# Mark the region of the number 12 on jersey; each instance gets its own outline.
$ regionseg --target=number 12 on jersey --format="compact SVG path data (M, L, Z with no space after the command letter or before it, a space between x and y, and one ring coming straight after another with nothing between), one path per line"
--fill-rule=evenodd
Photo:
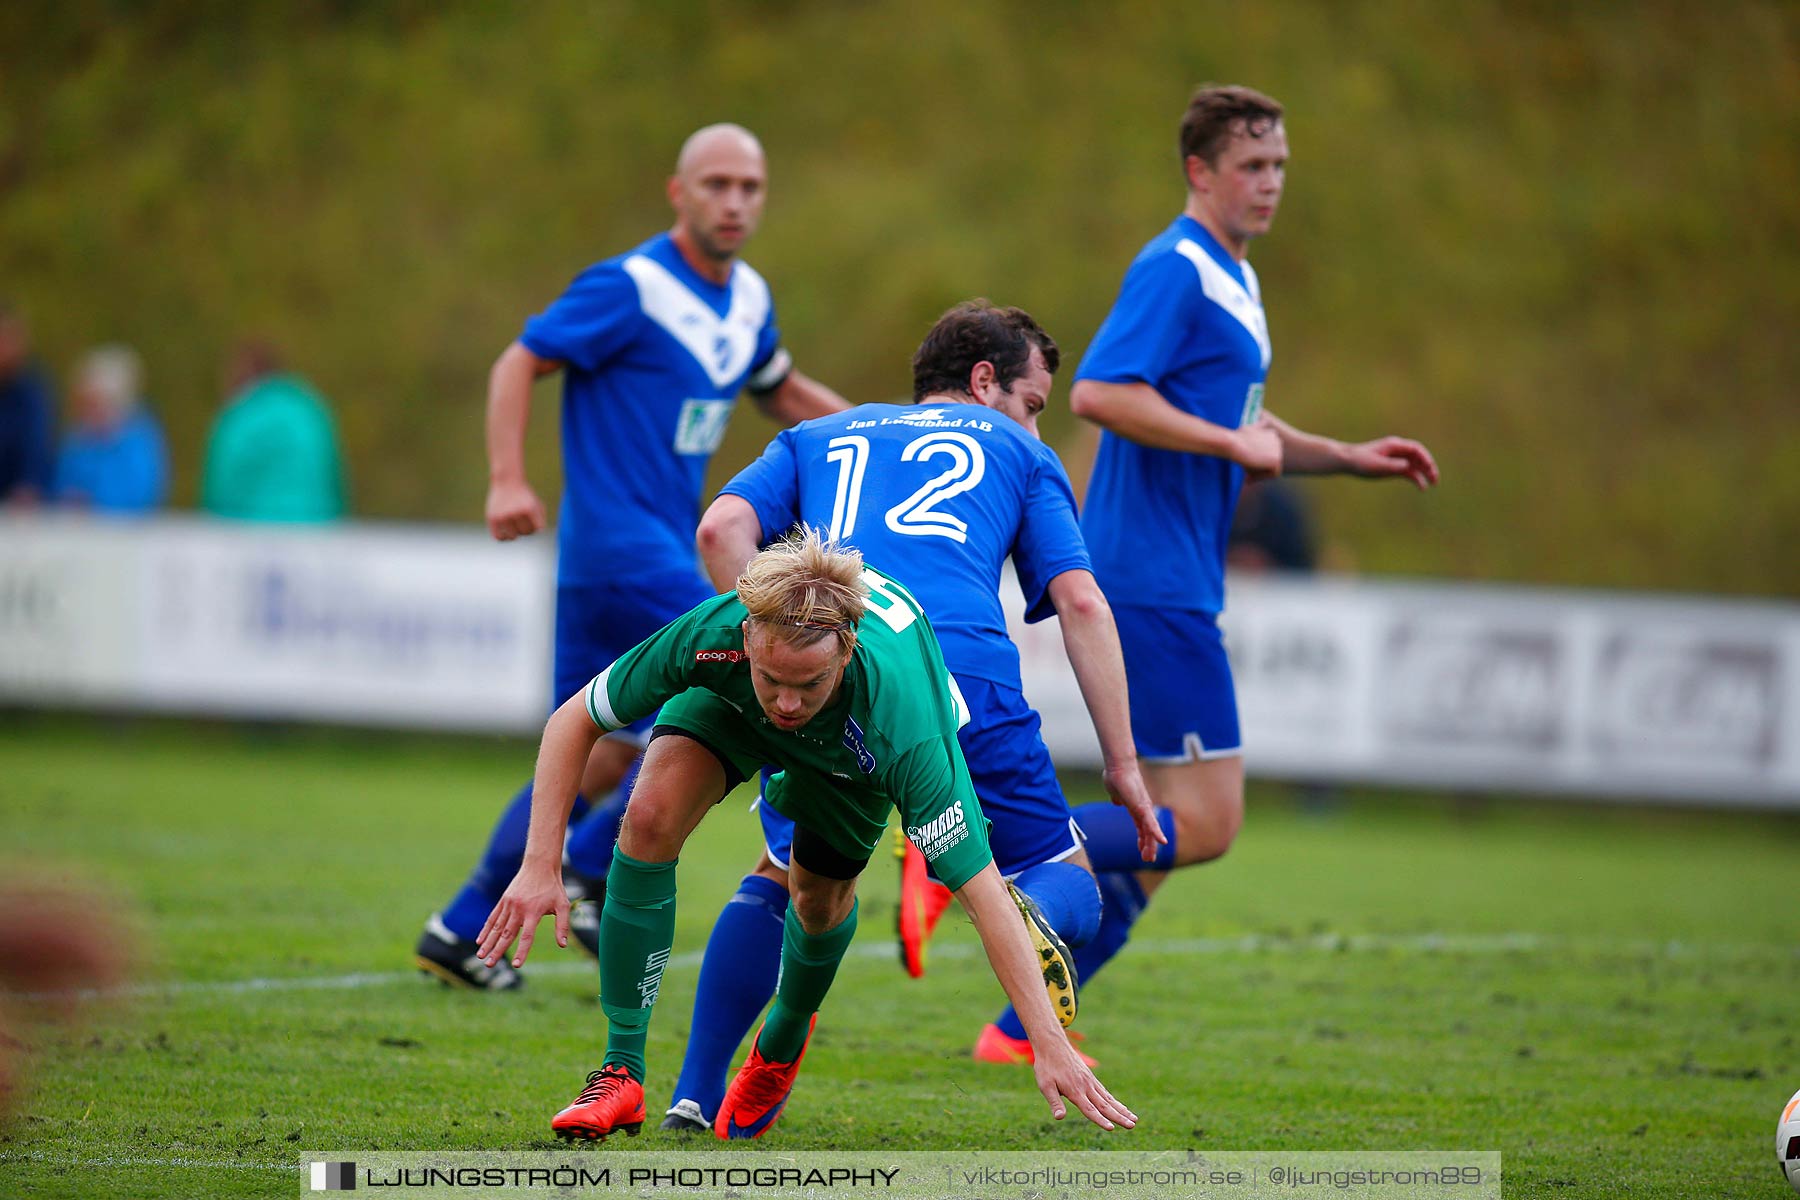
M941 429L912 440L901 450L901 462L922 462L938 456L949 460L946 468L885 512L884 523L891 532L911 536L942 536L966 542L968 523L950 513L938 511L937 506L980 485L986 470L985 455L979 442L965 433ZM861 496L871 451L869 440L861 435L844 435L829 440L826 459L839 467L830 531L832 538L850 541L858 521Z

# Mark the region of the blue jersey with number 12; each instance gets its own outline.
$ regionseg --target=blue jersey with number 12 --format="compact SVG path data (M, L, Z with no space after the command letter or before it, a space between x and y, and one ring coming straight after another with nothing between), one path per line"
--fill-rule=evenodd
M559 583L591 584L626 578L645 586L667 579L688 586L701 574L694 543L705 470L725 431L738 392L759 373L777 374L778 335L768 286L746 263L736 262L724 286L696 274L667 233L584 271L548 309L528 321L520 341L537 356L565 363L562 432L566 484L559 519Z
M1256 275L1247 262L1239 263L1197 222L1184 215L1144 248L1127 272L1119 297L1079 365L1076 379L1149 385L1179 410L1232 429L1254 422L1260 414L1271 348ZM1227 459L1149 447L1106 432L1102 437L1082 516L1082 528L1094 550L1096 576L1112 603L1220 613L1224 607L1223 576L1228 535L1243 476L1242 468Z
M1056 454L1012 419L978 404L898 405L873 404L803 423L779 434L762 456L721 489L752 504L767 542L801 522L825 530L849 544L911 591L929 618L951 672L1020 688L1019 654L1008 637L998 594L1002 564L1011 555L1032 622L1054 614L1046 589L1053 578L1070 569L1091 569L1067 476Z

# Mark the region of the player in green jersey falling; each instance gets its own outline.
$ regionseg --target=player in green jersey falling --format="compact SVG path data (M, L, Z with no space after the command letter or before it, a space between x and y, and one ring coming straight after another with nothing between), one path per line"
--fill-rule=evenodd
M600 926L601 1003L610 1028L606 1056L578 1098L552 1120L557 1135L593 1139L642 1126L646 1031L674 936L675 865L680 848L708 809L767 762L779 767L763 798L796 824L780 979L773 1005L719 1111L714 1128L721 1138L760 1137L786 1104L820 1006L856 928L856 879L879 843L891 808L898 808L907 833L969 912L999 983L1021 1016L1034 1052L1037 1084L1058 1120L1066 1114L1065 1097L1101 1128L1134 1127L1136 1116L1111 1096L1070 1045L1049 997L1065 990L1067 964L999 876L988 847L987 828L955 735L968 714L922 611L901 586L810 529L753 557L733 592L703 603L629 651L551 716L540 750L525 860L479 936L479 956L491 966L517 937L513 966L523 965L540 918L554 913L558 945L567 945L569 906L561 878L561 842L583 763L595 739L662 706L620 834Z

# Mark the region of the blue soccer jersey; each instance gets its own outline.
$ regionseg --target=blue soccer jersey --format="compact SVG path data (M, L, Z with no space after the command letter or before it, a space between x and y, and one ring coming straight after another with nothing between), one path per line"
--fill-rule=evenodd
M1249 264L1236 262L1199 223L1184 214L1144 248L1127 272L1118 299L1083 358L1076 379L1150 385L1179 410L1232 429L1258 418L1271 351L1257 278ZM1103 590L1114 602L1217 613L1224 608L1224 561L1229 529L1244 475L1241 466L1222 458L1153 448L1104 432L1081 519Z
M965 404L921 406L874 404L802 423L778 435L762 455L721 490L745 499L756 510L765 542L802 522L825 530L856 548L911 590L931 620L951 672L1020 688L1019 654L1008 637L998 594L1002 564L1011 555L1026 600L1028 622L1053 615L1047 585L1063 571L1091 568L1066 473L1054 452L1013 420L984 406Z
M550 307L527 322L520 341L537 356L565 363L562 427L565 486L559 518L559 583L605 583L625 576L644 584L676 576L688 581L701 574L694 545L704 476L710 457L720 444L739 391L759 374L777 374L778 335L769 288L753 269L739 261L723 287L704 279L689 266L668 234L661 234L628 253L584 270Z

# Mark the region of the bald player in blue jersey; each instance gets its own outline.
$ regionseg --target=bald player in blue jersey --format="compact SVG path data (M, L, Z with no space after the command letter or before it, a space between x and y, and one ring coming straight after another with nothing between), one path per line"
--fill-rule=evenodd
M523 447L534 379L563 372L562 437L565 484L559 515L553 706L573 694L626 650L714 594L695 556L695 533L705 470L725 431L739 392L747 390L764 414L786 425L848 407L834 391L796 371L780 341L769 287L737 254L760 222L766 194L766 163L758 139L737 125L703 127L685 141L666 191L676 217L672 229L585 271L502 352L490 372L486 427L490 477L485 516L492 535L501 542L536 533L546 525L546 509L525 476ZM528 781L504 811L480 862L453 901L429 919L416 948L418 966L449 984L494 990L518 987L522 977L503 962L490 967L474 954L476 936L522 860L532 792ZM569 838L572 854L584 836L590 854L609 857L625 782L653 722L649 717L597 742L581 781L579 810L610 795L615 799Z
M1216 617L1224 607L1224 561L1233 511L1242 484L1283 474L1340 474L1409 480L1422 490L1438 482L1437 466L1422 444L1394 436L1352 445L1302 432L1263 409L1271 349L1258 278L1245 257L1251 240L1268 231L1283 190L1288 151L1280 104L1248 88L1207 86L1194 93L1180 128L1180 149L1188 192L1184 211L1131 264L1115 304L1078 367L1071 408L1104 430L1081 518L1101 586L1113 601L1129 682L1134 738L1169 839L1152 870L1140 871L1131 829L1103 804L1077 810L1106 902L1102 929L1075 957L1086 982L1122 947L1140 910L1171 868L1217 859L1231 846L1243 819L1243 761L1233 683Z
M1033 712L1021 692L1019 653L1008 636L998 593L1003 565L1010 557L1026 600L1028 622L1059 614L1065 646L1093 718L1106 761L1105 784L1151 860L1161 838L1132 748L1122 662L1108 606L1092 575L1067 476L1056 454L1037 437L1037 417L1047 401L1060 354L1053 339L1023 310L974 301L950 309L926 336L915 357L912 405L871 404L801 424L778 435L762 456L726 485L700 522L700 548L716 587L728 590L758 547L800 524L820 528L874 560L912 591L929 618L971 716L958 735L983 811L993 823L990 839L997 868L1027 898L1031 918L1064 959L1099 927L1099 896ZM793 823L762 804L766 852L721 913L706 951L684 1065L663 1129L700 1133L715 1120L732 1054L774 991L781 950ZM1033 1052L1017 1014L1010 1009L983 1031L976 1052L999 1061L1032 1062Z

